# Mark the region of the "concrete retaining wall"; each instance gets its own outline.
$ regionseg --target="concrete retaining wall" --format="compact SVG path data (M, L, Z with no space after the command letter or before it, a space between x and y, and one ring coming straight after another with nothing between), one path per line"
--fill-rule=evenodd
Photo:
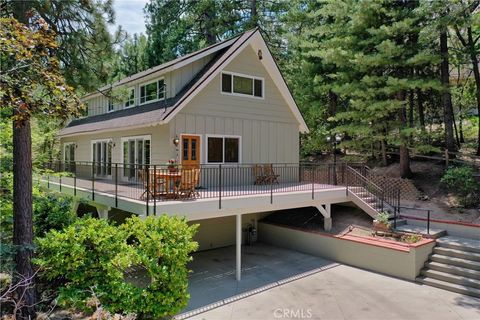
M270 244L291 249L313 255L322 257L353 266L413 281L419 273L432 250L435 245L434 240L420 246L407 248L403 250L392 249L340 238L324 234L303 231L286 227L263 223L258 224L260 241Z
M431 220L430 224L430 228L437 229L446 230L449 235L459 237L469 238L473 239L480 240L480 225L476 225L465 223L449 221ZM408 224L411 225L426 227L427 223L426 219L415 218L411 218L402 216L402 218L406 219Z

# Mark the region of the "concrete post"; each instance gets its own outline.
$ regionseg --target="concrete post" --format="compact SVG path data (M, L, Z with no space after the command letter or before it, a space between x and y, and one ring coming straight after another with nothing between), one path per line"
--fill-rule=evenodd
M237 281L241 281L241 254L242 234L242 219L241 214L237 214L236 217L236 277Z
M100 219L104 219L108 220L108 214L110 210L110 208L108 207L97 207L97 211Z
M324 230L326 231L330 231L332 227L332 218L326 218L325 216L324 221Z

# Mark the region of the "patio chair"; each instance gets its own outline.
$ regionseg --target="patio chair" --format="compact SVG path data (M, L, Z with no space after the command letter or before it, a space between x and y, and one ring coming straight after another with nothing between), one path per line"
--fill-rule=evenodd
M194 198L199 196L199 193L194 189L198 186L199 182L200 173L200 169L182 169L181 174L181 178L178 184L179 185L175 185L175 198Z
M139 199L144 200L147 193L153 200L153 198L163 194L164 193L160 192L161 188L165 188L165 180L157 178L156 172L149 170L149 175L147 180L147 169L139 169L138 174L139 178L143 185L144 191Z
M273 169L273 165L271 164L267 164L263 166L263 173L265 177L265 183L273 184L274 183L279 184L278 178L281 176L277 174L276 175Z
M255 177L255 181L254 184L257 185L265 184L265 181L266 177L263 172L263 169L261 165L255 164L253 167L253 176Z

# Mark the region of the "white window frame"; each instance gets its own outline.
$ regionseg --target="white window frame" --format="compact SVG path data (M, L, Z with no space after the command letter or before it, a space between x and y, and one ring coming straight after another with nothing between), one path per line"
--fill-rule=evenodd
M151 135L138 135L136 136L131 136L121 137L121 162L123 165L124 158L123 160L124 150L124 142L133 139L137 139L150 140L150 147L149 154L150 162L152 162L152 156L151 158L152 152L152 142Z
M71 145L75 146L74 147L74 149L76 149L75 145L77 144L74 142L67 142L63 144L63 160L64 162L68 161L66 159L66 149L65 151L66 146ZM76 161L75 159L74 161Z
M221 72L220 83L220 90L221 94L233 96L245 97L258 99L263 100L265 99L265 79L262 77L255 76L234 72L227 71L223 71ZM234 84L233 78L234 76L238 76L252 79L253 83L252 82L253 88L253 94L251 95L239 93L234 92L234 88L233 84ZM224 92L223 89L222 85L223 81L223 74L226 74L231 75L231 86L232 92ZM254 95L255 85L254 81L256 80L261 80L262 82L262 96L260 97Z
M112 99L111 98L107 98L107 113L110 113L115 111L115 105ZM110 106L112 106L112 107L111 111L110 108L109 110Z
M211 134L206 134L205 137L205 163L208 164L214 164L237 165L242 163L242 136L236 135L231 135ZM208 159L208 142L210 137L215 138L223 138L223 147L222 162L209 162ZM239 149L238 151L239 153L238 158L239 156L238 162L225 162L225 138L235 138L239 139Z
M136 89L134 85L133 87L131 87L127 88L129 94L127 99L128 100L124 101L123 106L124 109L128 109L133 107L136 106ZM131 101L130 98L130 94L133 89L133 104L126 106L127 102Z
M90 160L91 158L91 162L93 162L93 154L92 150L93 146L94 143L103 142L107 142L107 144L111 142L113 143L113 138L107 138L103 139L99 139L91 140L90 147L90 151L91 155ZM112 164L113 162L113 150L112 151ZM113 145L112 148L113 149Z
M165 86L165 79L166 78L162 77L151 81L139 84L138 89L138 95L139 105L142 105L155 102L158 101L165 100L166 96L166 91L163 98L158 98L159 94L159 89L160 91L159 84L158 86L159 81L163 80ZM141 88L150 84L152 83L156 83L157 85L157 98L152 100L146 101L142 103L141 100L142 100L141 93Z

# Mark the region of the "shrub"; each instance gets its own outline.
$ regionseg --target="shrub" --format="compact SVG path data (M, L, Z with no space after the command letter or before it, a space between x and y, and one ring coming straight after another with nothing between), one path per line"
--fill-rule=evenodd
M60 230L72 224L77 217L74 211L74 198L70 196L58 193L48 192L39 192L34 194L33 202L34 220L35 236L42 237L49 231L53 229L56 230Z
M46 234L45 238L38 240L39 249L37 263L43 270L43 276L50 280L62 280L63 283L59 291L59 303L64 306L72 306L84 309L93 289L102 306L111 312L118 313L133 313L154 318L159 318L173 315L185 307L188 301L188 272L186 265L191 258L188 254L197 248L197 244L191 240L197 227L187 225L184 219L162 216L157 218L150 217L143 220L137 217L131 218L119 227L114 227L105 221L90 218L80 219L63 231L52 231ZM147 280L140 284L131 277L132 272L137 276L142 270Z
M130 264L129 255L129 248L124 240L124 234L118 231L116 227L109 225L107 221L88 217L84 219L79 219L73 224L60 231L54 230L47 233L44 238L37 239L38 251L37 257L34 261L42 270L41 277L51 281L59 281L63 283L59 290L58 300L60 305L65 306L84 307L93 290L105 300L104 304L114 304L119 302L117 297L110 293L124 291L123 272Z
M390 214L388 212L384 211L385 212L378 213L376 218L375 220L383 224L388 225L390 224L389 219Z
M460 167L452 167L447 170L441 179L442 183L447 186L448 190L449 190L455 194L458 195L460 204L465 207L473 206L477 204L479 200L478 198L479 194L479 186L474 177L474 172L473 168L465 166Z

